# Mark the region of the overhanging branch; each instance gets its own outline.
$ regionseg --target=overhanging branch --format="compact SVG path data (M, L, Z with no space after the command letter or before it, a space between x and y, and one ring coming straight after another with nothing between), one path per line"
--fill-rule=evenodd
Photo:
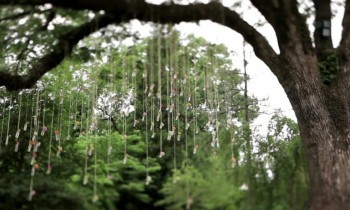
M32 65L32 68L28 69L26 74L22 75L13 74L8 71L4 70L5 69L0 70L0 86L5 86L9 90L17 90L26 88L30 88L46 73L54 68L61 63L65 56L69 55L75 45L82 39L97 30L106 26L111 23L121 21L121 20L109 15L101 15L103 16L98 16L90 21L80 26L73 28L59 38L57 43L52 48L50 52L42 57Z
M102 10L124 20L129 20L134 18L143 21L152 21L162 23L195 22L201 20L209 20L226 26L241 34L249 44L251 44L257 56L270 67L277 77L281 78L283 74L277 68L273 68L279 61L278 56L268 42L265 37L260 34L257 30L241 18L238 13L229 9L217 2L213 2L206 4L201 3L188 5L166 4L156 5L147 3L143 0L117 0L113 1L107 0L78 0L74 1L68 0L16 0L9 2L9 0L0 0L0 4L23 5L30 5L35 6L47 3L60 7L80 10L87 9L98 11Z

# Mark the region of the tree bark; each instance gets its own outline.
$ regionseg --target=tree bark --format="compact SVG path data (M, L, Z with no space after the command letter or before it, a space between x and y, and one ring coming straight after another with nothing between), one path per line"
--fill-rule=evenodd
M304 146L305 153L308 161L311 186L310 197L310 210L343 210L350 209L350 149L349 145L350 141L349 128L348 130L349 120L349 109L345 95L337 95L344 94L344 90L348 85L341 82L336 82L330 86L324 85L321 78L318 68L318 64L316 55L291 54L286 55L285 65L281 68L288 68L292 73L289 79L281 82L289 98L297 117Z

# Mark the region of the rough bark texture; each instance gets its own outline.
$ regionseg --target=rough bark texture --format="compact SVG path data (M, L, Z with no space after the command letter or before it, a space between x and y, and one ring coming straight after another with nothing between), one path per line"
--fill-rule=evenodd
M332 36L326 34L323 29L327 26L326 22L331 20L330 0L313 0L315 7L315 18L317 25L314 35L314 47L304 16L299 13L297 0L251 0L252 4L258 9L275 30L281 54L276 54L265 38L234 11L224 7L216 1L208 4L180 5L169 4L155 5L147 3L143 0L118 0L113 1L105 0L79 0L75 1L65 0L0 0L0 5L29 5L34 6L49 3L55 6L79 10L88 9L95 11L103 10L117 19L108 18L102 22L101 27L113 22L126 21L135 18L144 21L156 21L160 23L178 23L182 21L196 21L206 19L222 24L240 33L253 48L256 54L271 70L275 74L288 96L296 114L300 128L306 154L308 161L311 186L310 210L346 210L350 209L350 110L350 1L346 1L341 44L336 50L332 45ZM29 70L27 75L12 75L8 72L0 72L0 85L5 86L9 89L19 89L30 86L44 74L60 63L64 57L62 51L54 51L40 59L35 67ZM81 39L90 33L85 31L85 33L71 33L71 42L73 46ZM335 61L324 68L319 68L321 62L329 62L326 60L331 56L337 57ZM332 72L324 72L329 66L333 68ZM60 60L53 60L56 56Z
M285 67L294 71L294 73L289 80L282 84L291 102L297 117L305 150L309 165L309 172L311 183L311 191L310 210L344 210L350 208L350 163L349 132L348 128L349 122L347 100L343 92L344 88L335 84L328 86L324 85L319 75L314 74L318 72L318 65L316 56L308 56L302 55L300 60L297 56L292 55L286 63Z

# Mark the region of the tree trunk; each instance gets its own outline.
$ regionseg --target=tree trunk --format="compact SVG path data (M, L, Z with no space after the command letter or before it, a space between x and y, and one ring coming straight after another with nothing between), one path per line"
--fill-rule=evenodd
M292 73L289 80L280 81L286 92L296 114L301 132L301 136L308 162L311 187L310 192L310 210L346 210L350 209L350 156L349 109L348 100L349 82L345 83L344 80L348 80L347 77L340 78L335 82L330 85L324 85L319 72L318 67L317 59L315 55L305 56L292 55L286 55L286 64L284 68L288 68Z

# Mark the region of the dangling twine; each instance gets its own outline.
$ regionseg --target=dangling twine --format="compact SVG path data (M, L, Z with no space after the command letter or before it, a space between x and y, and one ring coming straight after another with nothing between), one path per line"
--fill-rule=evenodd
M157 121L159 121L159 133L160 135L159 140L159 144L160 150L159 157L162 157L164 153L163 150L163 140L162 129L164 125L163 123L162 108L162 72L161 53L161 42L162 34L161 29L162 29L159 25L158 27L157 47L158 68L158 91L157 95L159 100L158 105Z
M31 130L33 130L33 135L32 138L31 143L34 147L32 153L32 159L30 164L32 165L31 172L30 186L29 187L28 201L31 201L33 197L35 194L35 192L33 188L34 182L35 171L39 169L40 167L39 163L37 163L37 155L38 149L41 143L38 140L38 128L39 128L38 124L40 105L39 100L40 102L40 92L38 89L36 96L35 110L35 114L33 117L33 124L34 126L31 126ZM33 105L34 103L34 96L33 98ZM33 107L32 109L32 114L33 112ZM34 106L35 105L31 106L34 107Z
M112 116L112 104L111 102L107 102L107 104L105 108L105 112L107 116L108 114L108 129L107 133L108 137L107 152L107 178L111 178L110 171L110 156L112 152L112 134L111 130ZM115 65L114 60L111 67L113 69L113 73L111 73L111 77L110 75L107 80L109 93L109 94L114 92L113 91L114 86L111 81L113 80L111 79L112 77L114 81L115 75ZM110 97L106 100L112 100L111 96L108 96Z
M9 138L10 138L9 131L11 116L11 109L13 105L12 102L13 102L12 99L12 94L10 97L10 103L8 113L7 129L6 135L5 146L9 145L8 144Z
M29 125L28 118L28 102L29 94L28 92L26 99L27 99L26 102L25 117L24 126L23 127L23 131L26 131L27 129L28 123Z
M55 103L56 102L52 101L52 110L50 130L49 147L48 155L47 168L46 173L47 175L51 174L52 168L51 162L52 146L52 141L54 134L54 115L55 117L54 113Z
M127 111L125 106L124 108L125 110L123 111L122 109L122 115L123 129L122 136L124 143L124 153L123 164L126 164L128 160L127 147L127 141L126 122L126 117ZM122 97L126 97L128 93L128 81L126 68L126 64L125 57L127 56L123 56L122 59L122 78L123 82L122 83L122 88L121 93L122 91ZM123 105L126 106L126 104ZM126 51L125 53L127 53Z
M71 139L70 132L71 125L72 115L72 108L73 100L71 96L69 98L69 103L68 118L68 122L69 122L67 126L67 133L66 140L70 140Z
M19 97L19 109L17 123L17 130L15 136L16 145L18 145L19 141L18 140L21 130L20 129L21 113L22 103L22 95L20 92ZM16 148L15 151L16 152L17 152Z
M150 184L151 180L151 178L149 174L149 144L148 125L147 106L148 102L147 97L147 89L148 85L147 80L147 68L148 67L144 66L143 79L143 89L145 90L143 93L143 100L142 104L143 108L143 112L142 121L145 121L145 142L146 146L145 150L146 156L146 177L145 184L148 185ZM161 133L160 134L161 136Z
M3 135L5 120L6 108L5 110L6 105L5 107L5 100L4 102L2 112L1 117L2 115L1 119L2 119L1 127L0 142L0 153L2 149Z
M46 111L46 105L45 101L47 100L43 99L42 102L43 100L42 104L43 102L43 106L42 113L43 111L42 118L42 127L41 136L44 136L47 130L47 127L45 123Z
M29 152L31 152L31 150L33 146L34 142L33 141L33 134L32 136L33 132L32 134L33 126L33 120L30 120L29 125L30 125L30 129L29 131L30 135L29 142L27 150ZM33 95L33 98L31 106L32 106L31 109L31 115L33 118L34 114L34 102L35 98Z
M57 151L56 156L59 157L60 157L61 153L63 150L62 146L61 146L62 128L62 124L63 108L64 98L64 94L62 91L59 100L59 116L57 120L58 120L57 125L58 123L58 128L59 129L55 130L55 139L58 143L57 147Z
M98 128L96 115L94 111L94 110L97 106L96 102L97 100L98 95L97 97L98 84L96 80L96 77L94 77L95 88L94 93L92 99L92 111L91 115L92 119L91 127L90 128L91 132L94 132L94 143L93 141L94 147L94 170L93 195L92 200L93 202L97 202L99 198L98 196L97 189L97 149L96 145L97 133L97 128Z
M84 138L85 146L85 151L84 166L84 170L83 185L89 184L88 183L89 179L88 168L88 161L89 149L89 145L86 138ZM83 122L84 108L84 101L82 97L81 104L81 108L80 131L80 136L83 137L84 135L83 126L84 120ZM84 87L82 83L82 87L84 90ZM88 104L86 109L88 110ZM88 124L88 119L86 119L86 120ZM87 100L87 104L89 103Z
M186 127L187 127L188 120L187 105L188 91L186 81L188 73L187 74L188 69L187 64L188 64L187 59L187 46L184 46L184 58L183 65L184 65L182 85L183 97L183 102L185 119L184 128L185 150L185 179L186 201L188 201L190 197L189 178L188 169L189 161L188 142L188 131ZM188 204L186 207L187 208Z
M155 128L155 111L156 107L155 106L155 102L156 98L154 97L155 91L155 75L154 77L155 71L155 47L155 39L156 35L154 35L151 40L150 51L150 69L149 67L150 72L149 81L150 85L149 88L149 92L148 97L150 97L151 103L151 108L150 112L151 124L150 128L151 134L151 138L155 138L155 133L156 135ZM155 33L153 34L156 34L156 30Z

